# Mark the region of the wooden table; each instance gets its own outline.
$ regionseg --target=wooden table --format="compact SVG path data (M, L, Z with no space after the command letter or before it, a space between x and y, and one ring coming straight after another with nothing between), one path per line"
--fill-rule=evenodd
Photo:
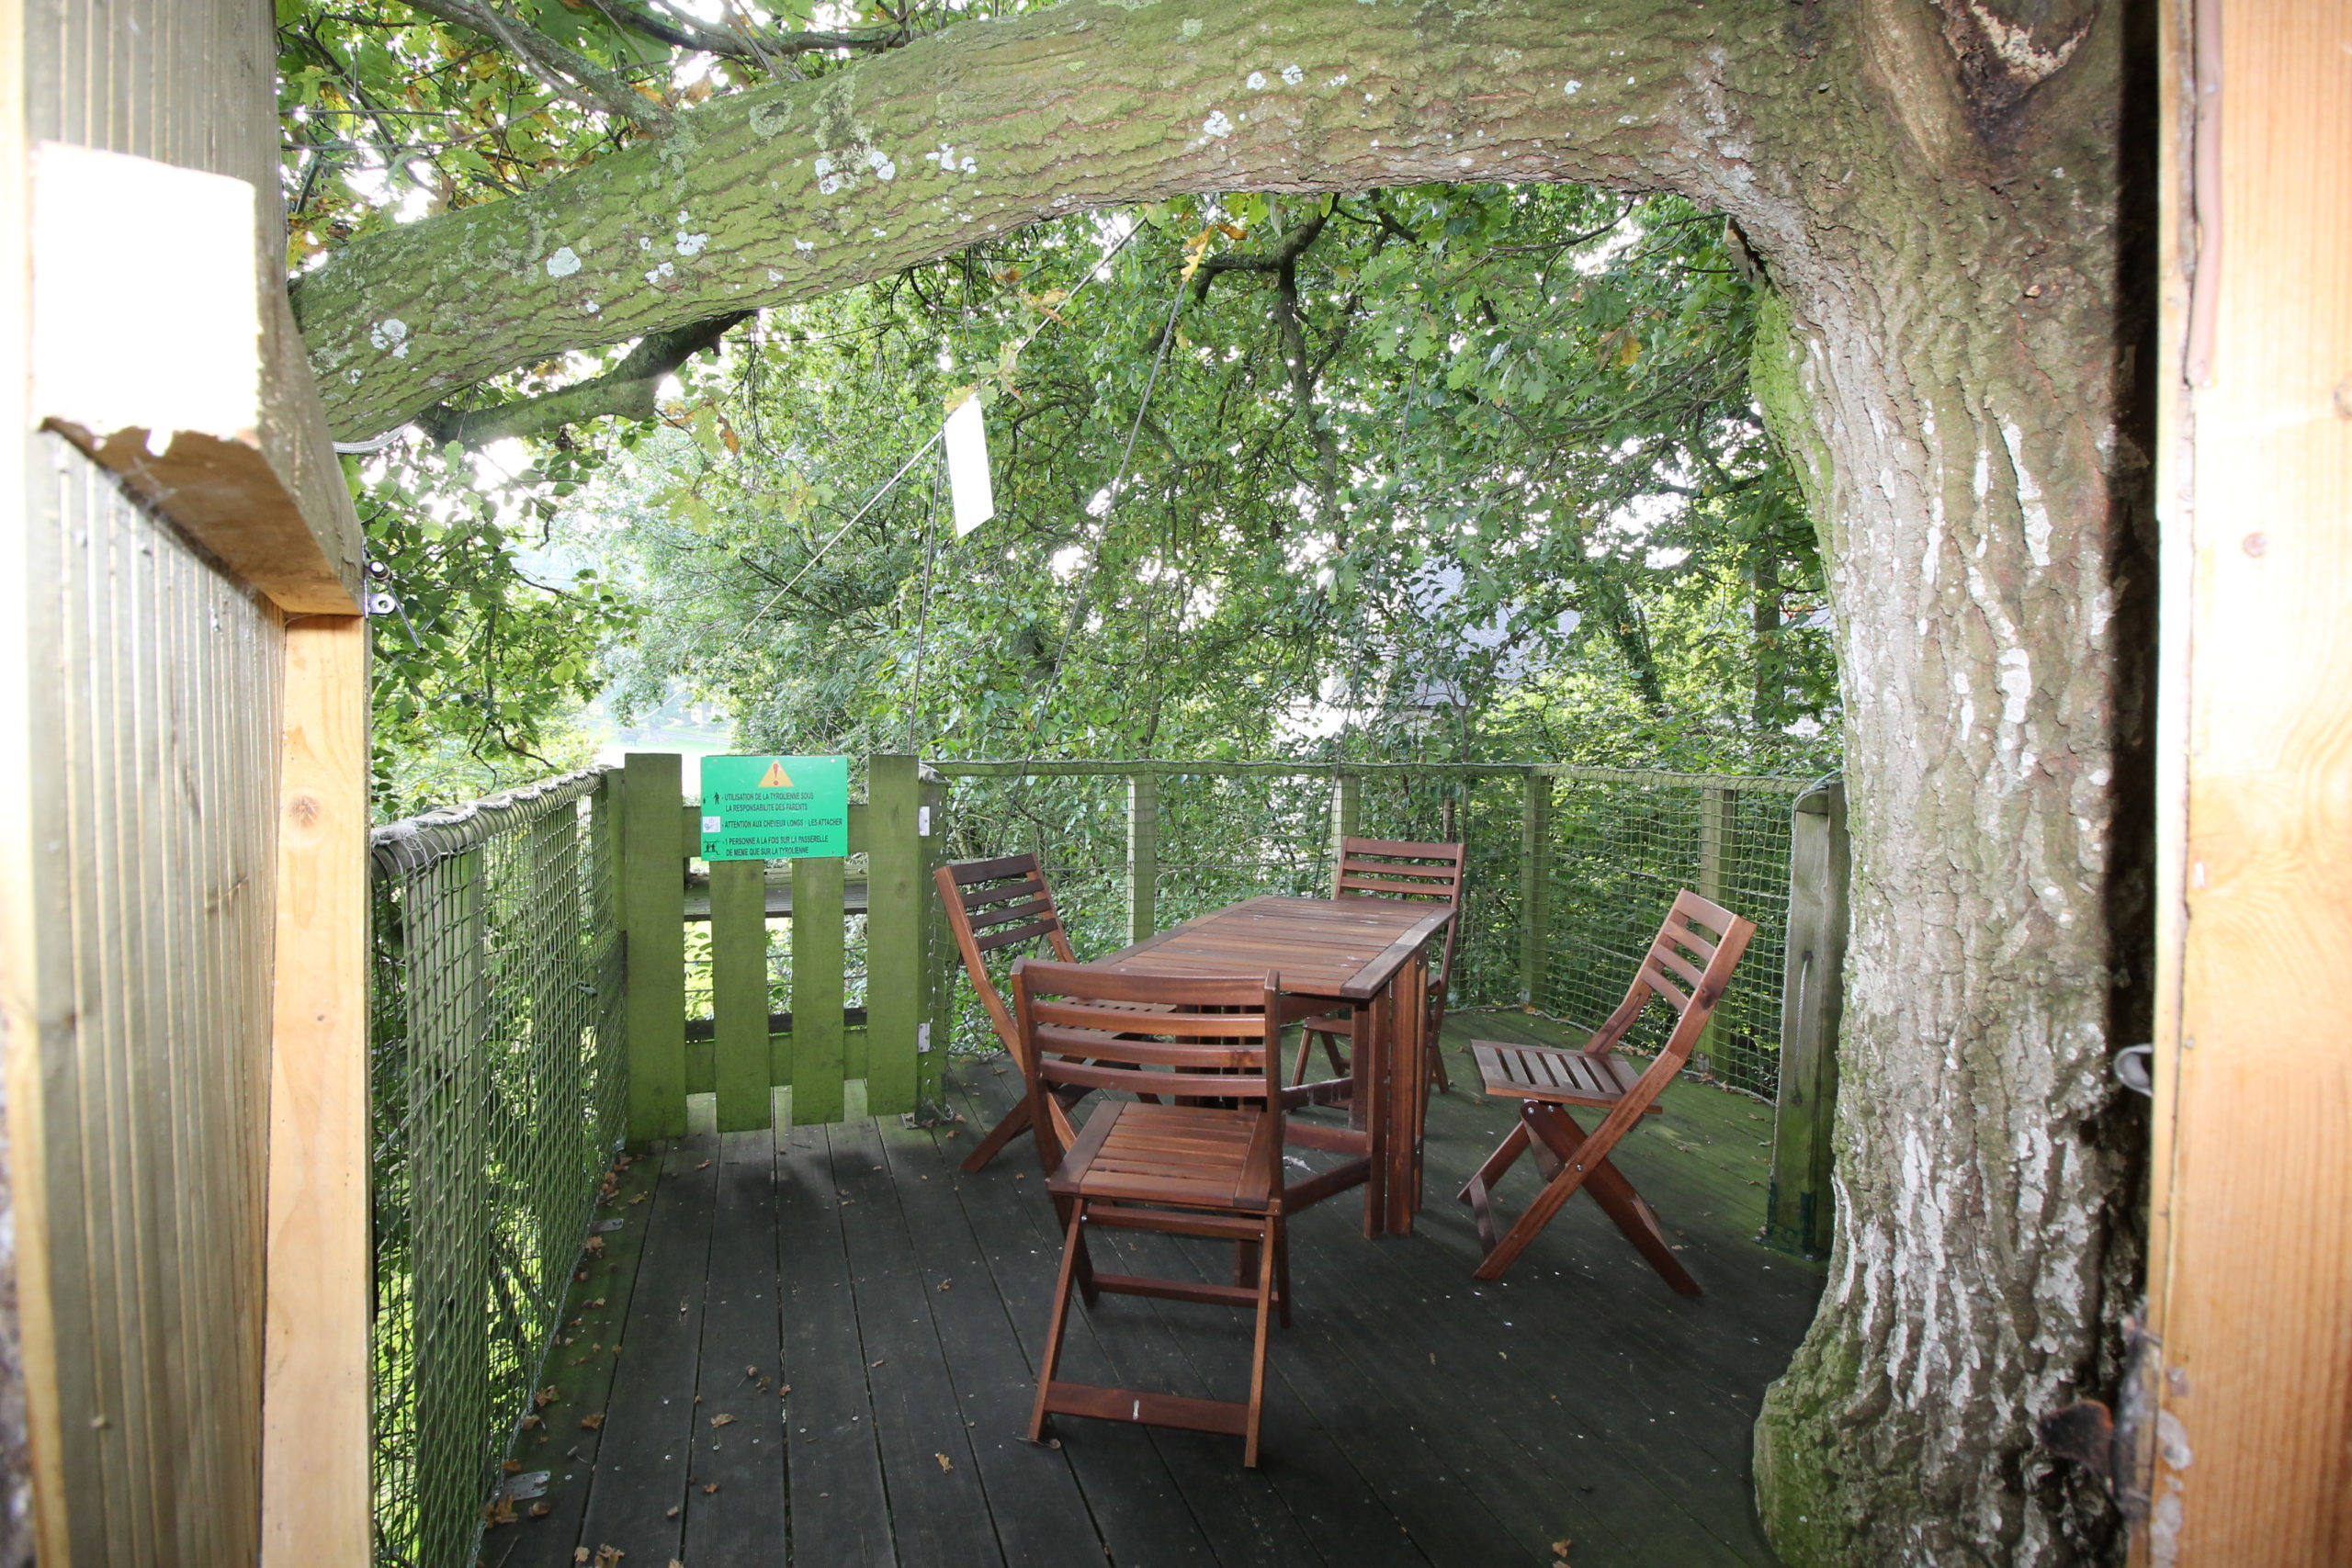
M1102 968L1180 976L1274 973L1283 993L1322 998L1353 1010L1357 1021L1349 1077L1293 1089L1286 1104L1347 1102L1351 1120L1345 1128L1293 1120L1286 1126L1288 1143L1352 1156L1345 1164L1286 1187L1285 1206L1294 1212L1359 1184L1366 1187L1364 1234L1409 1234L1421 1197L1422 1141L1428 1088L1426 1024L1429 943L1444 931L1454 911L1430 903L1358 897L1340 899L1261 896L1211 912L1096 961Z

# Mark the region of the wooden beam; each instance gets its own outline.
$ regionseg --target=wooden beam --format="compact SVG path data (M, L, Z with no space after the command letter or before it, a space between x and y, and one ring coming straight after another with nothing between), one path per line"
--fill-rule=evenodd
M370 1142L368 1091L367 623L357 616L297 618L286 627L272 1051L263 1403L263 1568L366 1568L372 1552L369 1388Z
M718 861L710 865L710 937L717 1126L723 1133L767 1128L771 1120L769 1021L764 863L757 861Z
M845 938L843 903L844 861L838 856L796 861L791 974L793 1122L797 1126L838 1122L843 1115Z
M1833 780L1799 797L1792 814L1787 932L1785 941L1778 1098L1765 1236L1766 1244L1807 1257L1827 1257L1832 1238L1833 1203L1831 1176L1837 1070L1836 1048L1843 1002L1843 962L1847 944L1850 849L1842 782Z
M2352 29L2340 2L2222 5L2161 6L2160 508L2164 532L2158 978L2149 1314L2156 1413L2151 1508L2133 1543L2134 1562L2180 1568L2315 1568L2352 1558L2352 1229L2342 1218L2352 1202L2352 970L2340 958L2352 945Z
M626 1006L628 1077L628 1137L634 1144L686 1134L684 996L684 897L686 847L684 836L681 757L673 753L631 753L627 758L622 883L628 981Z
M1159 871L1159 777L1152 774L1136 774L1128 779L1126 866L1127 940L1130 943L1145 940L1156 931L1156 897Z
M868 871L866 984L868 1021L865 1076L870 1114L893 1115L915 1110L918 1096L917 1031L925 1012L922 1003L924 905L932 891L922 870L920 759L910 754L878 754L869 758L865 834Z

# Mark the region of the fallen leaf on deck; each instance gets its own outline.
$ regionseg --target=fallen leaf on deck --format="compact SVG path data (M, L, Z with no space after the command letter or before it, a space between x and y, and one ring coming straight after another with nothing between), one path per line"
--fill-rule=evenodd
M681 1512L680 1507L673 1506L665 1511L665 1518L677 1518Z
M625 1552L606 1543L598 1547L594 1558L594 1568L618 1568L619 1562Z
M706 1160L695 1166L695 1169L698 1170L702 1169L708 1168L713 1162L709 1160Z
M780 1398L788 1398L793 1390L790 1384L783 1384L777 1390Z
M543 1426L543 1418L535 1414L524 1416L519 1425L523 1428L527 1429Z
M532 1398L535 1407L543 1408L556 1401L559 1396L557 1387L550 1385L537 1392Z
M590 1255L601 1257L605 1249L605 1239L601 1236L590 1236L584 1245L584 1248Z
M869 1364L869 1369L877 1368L884 1364L888 1358L876 1359Z
M647 1201L650 1194L640 1192L628 1201L632 1205Z
M584 1546L575 1547L572 1561L577 1563L585 1563L589 1562L591 1556L590 1550Z
M1574 1545L1573 1540L1563 1540L1553 1541L1551 1549L1555 1556L1566 1559Z
M578 1425L583 1429L599 1430L605 1422L605 1416L604 1413L595 1413L582 1417Z
M709 1424L714 1428L722 1427L733 1423L736 1418L730 1414L721 1414L712 1417Z
M605 1298L597 1298L591 1301L586 1304L592 1309L602 1309L606 1303Z
M544 1500L534 1505L528 1511L529 1517L543 1518L548 1517L552 1511L551 1505Z
M522 1467L520 1461L510 1460L502 1462L502 1470L507 1473L514 1473L519 1472Z
M933 1454L935 1459L944 1473L953 1472L954 1467L948 1456L943 1452Z
M951 1289L951 1281L945 1280L942 1280L937 1287L937 1291L945 1292Z
M719 1488L719 1484L716 1482L706 1484L703 1488L705 1495L714 1495Z
M484 1506L483 1513L486 1523L492 1528L517 1522L511 1499L501 1495Z

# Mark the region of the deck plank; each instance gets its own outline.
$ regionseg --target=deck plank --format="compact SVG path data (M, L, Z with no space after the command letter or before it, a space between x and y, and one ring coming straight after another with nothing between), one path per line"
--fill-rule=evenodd
M715 1211L715 1139L683 1141L663 1154L661 1182L650 1205L644 1247L600 1435L595 1481L589 1498L580 1540L593 1550L610 1544L636 1562L665 1562L679 1553L681 1517L692 1436L693 1403L705 1286L710 1269L710 1237Z
M884 1124L879 1131L926 1303L937 1302L932 1314L1001 1553L1009 1568L1070 1568L1107 1555L1066 1454L1021 1438L1034 1389L1034 1371L963 1207L958 1188L965 1177L956 1165L966 1151L934 1133Z
M1075 1444L1057 1436L1083 1493L1106 1553L1114 1564L1215 1565L1218 1561L1151 1431L1118 1424L1086 1423L1089 1441ZM957 1193L990 1269L990 1279L1032 1368L1041 1354L1060 1240L1036 1219L1046 1207L1034 1147L1023 1138L978 1176L963 1180ZM1084 1310L1073 1310L1066 1337L1061 1372L1073 1381L1114 1382L1121 1374ZM949 1075L944 1091L960 1101L968 1125L990 1125L970 1089L956 1082L961 1073ZM1028 1401L1021 1400L1015 1439L1026 1427ZM943 1152L954 1158L960 1140L945 1140ZM995 1064L982 1063L974 1070L992 1077Z
M568 1294L560 1333L571 1344L552 1346L540 1376L541 1389L555 1395L537 1414L539 1425L521 1430L509 1456L520 1472L549 1471L548 1489L537 1501L548 1512L532 1517L533 1502L519 1504L520 1523L493 1532L486 1543L486 1557L506 1568L571 1568L594 1478L602 1433L579 1427L580 1416L607 1408L617 1359L604 1348L621 1342L649 1225L650 1208L661 1179L661 1159L657 1156L630 1160L617 1167L613 1201L594 1209L591 1226L620 1218L619 1227L599 1233L606 1243L602 1256L584 1258Z
M933 1292L917 1264L877 1129L871 1121L826 1129L862 1339L873 1422L888 1495L892 1532L902 1560L926 1568L1001 1568L1005 1560L989 1523L989 1508L928 1299Z
M894 1568L898 1562L865 1372L867 1361L842 1235L826 1127L794 1126L778 1138L778 1257L784 1288L784 1373L792 1393L785 1403L788 1429L792 1561L817 1568Z
M774 1134L763 1131L720 1134L710 1253L712 1268L703 1313L691 1441L695 1451L684 1499L684 1560L687 1562L747 1563L781 1558L788 1532L788 1497L779 1383L781 1359Z

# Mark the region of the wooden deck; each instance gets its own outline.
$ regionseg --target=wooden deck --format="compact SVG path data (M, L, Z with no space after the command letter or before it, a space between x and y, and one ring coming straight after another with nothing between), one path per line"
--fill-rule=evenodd
M1447 1048L1458 1087L1431 1108L1429 1201L1414 1237L1365 1241L1355 1193L1312 1210L1292 1228L1297 1325L1275 1338L1262 1470L1243 1471L1238 1439L1062 1419L1057 1449L1021 1441L1058 1241L1026 1141L973 1179L957 1163L1018 1083L1001 1056L950 1074L966 1122L952 1134L871 1122L694 1140L630 1167L607 1214L623 1220L573 1289L574 1340L551 1357L544 1427L526 1431L514 1454L522 1472L551 1471L546 1495L487 1535L481 1562L497 1568L571 1563L576 1547L619 1549L621 1568L892 1564L911 1568L1329 1564L1340 1568L1558 1563L1655 1568L1772 1562L1749 1505L1749 1423L1811 1315L1820 1270L1757 1245L1771 1126L1768 1107L1702 1085L1678 1084L1617 1156L1681 1245L1708 1295L1691 1302L1671 1293L1589 1201L1572 1202L1499 1286L1472 1280L1476 1241L1453 1190L1509 1125L1510 1107L1466 1091L1470 1036L1539 1041L1551 1027L1512 1013L1471 1013L1448 1021ZM1248 1326L1241 1313L1107 1297L1073 1319L1070 1376L1189 1393L1245 1391ZM1202 1245L1122 1235L1114 1244L1217 1271L1227 1255ZM1535 1189L1522 1173L1500 1195L1514 1206Z

